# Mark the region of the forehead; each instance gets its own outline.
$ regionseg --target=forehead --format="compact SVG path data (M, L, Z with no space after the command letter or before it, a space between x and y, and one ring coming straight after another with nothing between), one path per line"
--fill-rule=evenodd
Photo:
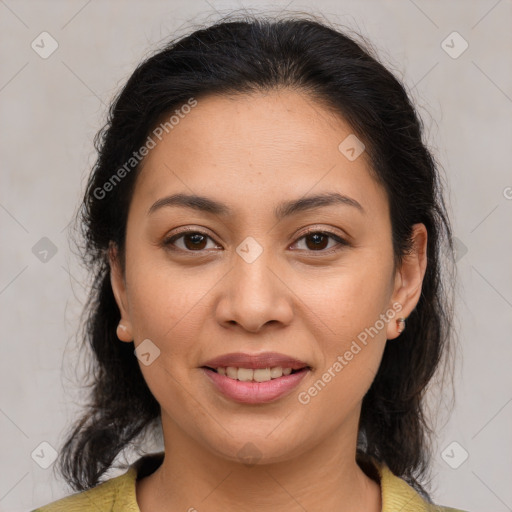
M213 196L228 204L235 204L252 197L260 205L281 201L284 196L295 196L328 191L353 196L357 201L378 207L385 199L384 192L371 176L368 157L364 150L358 158L350 160L340 148L340 143L356 137L350 126L344 119L330 111L305 93L285 89L278 91L245 95L222 96L216 95L198 99L196 106L180 116L178 121L161 138L145 158L136 187L136 194L147 203L175 190Z

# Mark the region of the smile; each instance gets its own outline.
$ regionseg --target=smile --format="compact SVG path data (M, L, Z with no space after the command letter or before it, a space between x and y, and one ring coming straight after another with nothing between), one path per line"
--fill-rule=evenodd
M213 368L203 367L201 369L217 391L226 397L237 402L247 404L256 404L273 402L289 394L293 389L297 387L304 377L310 371L309 367L295 370L279 367L252 369L248 368L226 367Z

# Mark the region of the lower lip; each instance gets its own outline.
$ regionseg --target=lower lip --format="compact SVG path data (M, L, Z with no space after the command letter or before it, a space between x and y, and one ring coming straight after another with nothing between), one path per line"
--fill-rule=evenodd
M248 404L255 404L272 402L286 395L299 385L300 382L309 371L307 368L294 373L264 382L240 381L218 374L216 371L205 368L201 368L202 370L213 383L219 391L227 397L238 402Z

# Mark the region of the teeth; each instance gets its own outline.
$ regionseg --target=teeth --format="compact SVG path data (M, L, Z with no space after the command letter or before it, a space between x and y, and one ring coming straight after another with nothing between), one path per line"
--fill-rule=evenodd
M223 366L216 369L218 374L234 379L247 382L251 381L262 382L266 382L282 376L287 376L291 374L292 370L291 368L286 368L278 367L259 369L254 369L231 367L224 368Z
M238 371L237 375L238 380L243 381L249 381L253 380L254 372L252 369L239 368Z

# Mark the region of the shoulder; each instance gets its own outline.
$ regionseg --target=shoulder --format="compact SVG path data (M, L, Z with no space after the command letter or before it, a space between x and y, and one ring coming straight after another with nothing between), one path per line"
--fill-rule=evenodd
M389 468L384 465L379 468L381 479L381 484L383 503L383 512L389 512L397 510L406 510L409 512L466 512L461 510L433 504L428 502L412 487L403 479L393 474Z
M80 492L56 501L36 509L31 512L78 512L94 510L96 512L101 512L105 511L114 512L139 512L135 494L135 482L137 474L135 467L130 467L130 469L124 474L106 481L86 491Z
M381 487L382 503L382 512L390 512L400 510L411 512L467 512L462 510L433 504L428 502L412 487L403 479L393 474L389 468L385 464L373 461L379 475Z

